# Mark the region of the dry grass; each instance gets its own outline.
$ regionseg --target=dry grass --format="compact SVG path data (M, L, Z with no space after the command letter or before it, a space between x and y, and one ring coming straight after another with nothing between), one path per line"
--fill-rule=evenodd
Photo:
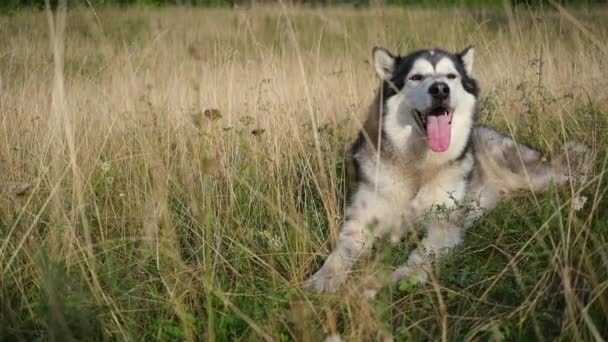
M317 340L336 332L350 340L435 339L445 334L451 339L591 339L608 334L608 225L605 172L608 120L608 9L580 9L561 15L556 11L424 9L287 9L262 7L251 9L109 9L69 11L63 33L61 17L27 11L0 17L0 186L0 338L232 340ZM380 244L374 256L360 263L349 283L337 295L315 295L301 291L300 285L326 255L337 232L344 195L342 157L378 85L369 62L371 48L377 44L402 53L421 47L462 48L471 42L477 45L475 72L483 91L480 120L494 125L539 148L551 151L568 138L579 138L591 144L598 153L595 175L582 191L589 200L582 211L574 211L570 202L574 189L564 187L542 196L525 195L502 205L469 231L464 245L442 264L437 290L431 286L387 288L373 302L362 299L362 278L403 261L411 244Z

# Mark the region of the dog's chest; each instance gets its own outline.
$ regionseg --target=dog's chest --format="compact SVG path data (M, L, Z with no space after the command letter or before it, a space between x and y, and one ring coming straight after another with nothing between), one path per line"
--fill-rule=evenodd
M430 165L415 167L405 167L397 163L383 162L379 167L371 168L372 184L378 194L388 200L387 203L396 206L395 210L402 208L409 208L418 213L430 208L434 205L441 205L452 206L454 202L463 199L466 191L466 176L470 168L466 165L446 167L435 167Z

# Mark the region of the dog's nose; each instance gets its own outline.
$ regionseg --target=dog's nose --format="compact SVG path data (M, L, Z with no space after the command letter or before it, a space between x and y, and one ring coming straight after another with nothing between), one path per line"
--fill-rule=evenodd
M441 100L445 99L449 96L450 90L448 85L444 82L435 82L430 86L429 91L428 89L430 95L437 99Z

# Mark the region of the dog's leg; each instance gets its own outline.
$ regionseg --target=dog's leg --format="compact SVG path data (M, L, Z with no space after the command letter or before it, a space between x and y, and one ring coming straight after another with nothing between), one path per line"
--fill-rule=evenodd
M564 184L570 181L577 184L582 184L591 168L592 160L590 148L581 142L571 141L564 144L550 161L543 161L538 152L531 153L528 147L518 144L520 153L525 149L526 153L524 153L520 161L520 167L511 166L512 175L504 175L501 179L511 179L506 188L507 192L519 190L530 190L534 192L541 192L546 190L552 182L558 185Z
M590 148L585 144L574 141L568 142L561 147L556 155L549 162L543 159L541 153L525 145L518 143L510 137L501 134L487 127L481 127L476 129L474 137L481 177L480 181L485 188L486 185L495 187L502 197L513 191L522 190L529 190L535 192L540 192L546 190L552 182L563 184L570 180L578 184L583 182L592 165L592 157Z
M304 287L310 290L322 292L333 292L343 283L355 261L371 247L373 240L369 233L362 223L355 220L350 220L343 223L336 247L328 257L321 268L305 282Z
M584 183L593 166L593 156L590 147L578 141L569 141L560 147L559 154L551 160L551 165L558 181L560 184L569 181L579 185Z
M417 247L409 256L407 262L394 271L391 278L395 282L408 277L418 282L425 282L428 278L432 259L446 254L453 248L462 242L463 230L462 224L465 220L467 209L463 208L460 203L465 199L466 189L466 182L465 178L455 181L450 176L450 172L440 176L434 180L438 183L422 187L416 197L410 204L412 209L423 220L426 230L426 235L419 243ZM437 207L437 211L432 210Z
M458 224L447 221L437 221L427 224L427 233L426 237L422 239L417 247L410 255L406 263L398 267L392 274L391 280L395 283L404 278L409 278L419 283L423 283L427 281L431 266L432 261L447 254L455 247L462 243L464 232L473 222L487 210L494 208L499 198L499 194L494 187L489 186L482 189L477 189L471 194L472 200L466 208L456 209L453 212L452 218L454 222L458 222Z
M410 255L407 262L395 270L392 275L391 279L394 283L405 278L409 278L420 283L426 282L431 268L431 264L433 260L446 254L453 248L462 242L463 229L457 225L446 222L438 222L430 224L427 228L427 236L421 240L418 246Z
M415 281L422 283L428 279L428 274L431 270L431 264L433 259L444 256L463 241L464 231L479 217L486 211L495 207L500 197L496 188L490 184L481 187L482 178L474 176L473 184L469 184L469 193L466 198L458 198L458 201L462 201L462 206L458 206L453 195L457 195L457 191L451 192L451 196L445 196L442 204L447 209L445 217L432 220L426 224L426 237L421 240L418 246L410 255L406 263L398 267L392 274L392 281L396 282L405 278L410 278ZM440 199L440 195L436 193L435 199Z
M310 290L319 291L333 292L343 283L356 260L370 250L376 237L387 233L387 230L395 227L401 223L400 213L390 209L394 208L394 204L373 191L365 189L361 189L354 195L352 204L346 210L346 220L342 225L336 246L319 270L304 283L304 287Z

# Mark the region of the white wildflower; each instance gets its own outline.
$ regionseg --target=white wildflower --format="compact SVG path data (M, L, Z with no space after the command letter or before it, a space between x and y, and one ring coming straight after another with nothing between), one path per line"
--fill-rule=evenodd
M102 172L106 173L110 170L111 166L110 162L108 161L106 161L102 163L101 168Z
M283 244L281 238L277 234L273 234L268 230L262 230L264 231L259 231L258 234L264 239L265 239L270 246L274 247L274 249L279 250L283 247Z
M572 205L574 210L576 211L580 211L584 206L587 200L587 197L585 196L577 196L572 199Z
M270 242L276 250L280 250L282 246L282 242L279 236L275 235L274 235L270 238Z

